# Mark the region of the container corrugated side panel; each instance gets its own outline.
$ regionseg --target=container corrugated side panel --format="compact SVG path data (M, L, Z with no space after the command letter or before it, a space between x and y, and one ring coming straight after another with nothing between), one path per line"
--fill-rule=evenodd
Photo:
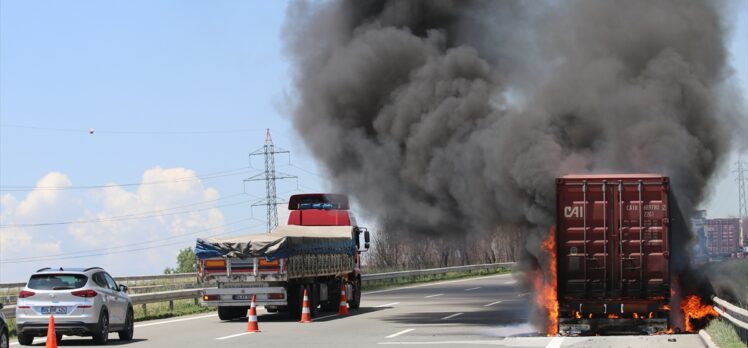
M560 298L587 299L642 299L656 297L669 297L669 189L667 177L652 175L634 175L608 176L596 175L588 177L577 175L557 179L557 209L558 287Z

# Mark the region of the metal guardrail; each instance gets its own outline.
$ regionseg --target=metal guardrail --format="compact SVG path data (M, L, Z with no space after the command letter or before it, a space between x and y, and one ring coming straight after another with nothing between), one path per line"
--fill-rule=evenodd
M712 299L715 304L714 309L722 318L727 319L730 323L734 325L736 330L742 341L748 345L748 310L744 309L718 297L714 296Z
M366 274L362 275L362 282L420 276L443 274L454 272L463 272L512 267L515 263L497 263L495 264L485 264L416 270L370 274ZM137 294L129 295L134 305L145 305L150 303L169 302L176 300L189 299L196 299L201 296L202 286L201 288L185 289ZM137 281L156 281L165 280L172 281L175 279L196 279L196 273L181 273L183 274L142 276L124 277L116 278L117 282L121 283ZM7 305L2 310L9 319L15 317L15 305ZM9 283L7 284L0 284L0 289L24 288L25 283Z

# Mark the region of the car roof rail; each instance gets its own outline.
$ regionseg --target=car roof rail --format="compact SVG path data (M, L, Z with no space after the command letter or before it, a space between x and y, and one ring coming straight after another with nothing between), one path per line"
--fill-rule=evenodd
M35 272L41 272L46 270L50 270L52 268L48 267L43 268L39 269Z
M94 266L96 267L91 267L84 269L84 272L91 271L89 270L99 269L103 270L103 268L98 266Z

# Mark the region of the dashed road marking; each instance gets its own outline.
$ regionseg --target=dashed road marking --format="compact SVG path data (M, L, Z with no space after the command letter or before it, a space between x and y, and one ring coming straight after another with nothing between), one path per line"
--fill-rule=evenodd
M390 335L385 337L385 338L390 339L388 338L393 338L401 335L415 330L416 329L410 328L412 329L406 329L396 333Z
M339 316L339 314L332 314L330 315L319 317L314 318L314 320L319 320L328 318L335 317Z
M243 336L249 334L256 333L254 332L244 332L242 333L216 338L216 340L223 340L238 337Z
M484 307L488 307L493 305L498 304L502 302L502 300L498 300L500 301L497 301L484 305Z
M387 307L393 306L398 304L401 302L392 302L394 303L389 303L376 306L374 306L374 308L378 308Z
M564 338L565 337L553 337L553 339L544 347L547 348L561 348Z
M440 296L445 295L441 293L439 294L430 295L423 297L426 298L431 298Z
M461 315L465 313L459 312L459 313L455 313L445 317L441 318L441 320L445 320L453 318Z
M482 288L479 286L477 287L476 287L465 289L465 291L469 291L476 290Z
M462 346L467 345L504 345L507 343L503 340L462 340L460 341L426 341L392 342L378 342L379 345L430 345L428 346L437 345Z

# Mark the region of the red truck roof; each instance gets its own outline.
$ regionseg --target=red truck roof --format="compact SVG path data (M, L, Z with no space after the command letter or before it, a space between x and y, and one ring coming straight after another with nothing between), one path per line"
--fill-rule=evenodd
M356 221L353 215L349 210L349 201L346 195L339 194L317 193L299 194L290 197L288 209L290 210L288 225L317 226L356 226Z

